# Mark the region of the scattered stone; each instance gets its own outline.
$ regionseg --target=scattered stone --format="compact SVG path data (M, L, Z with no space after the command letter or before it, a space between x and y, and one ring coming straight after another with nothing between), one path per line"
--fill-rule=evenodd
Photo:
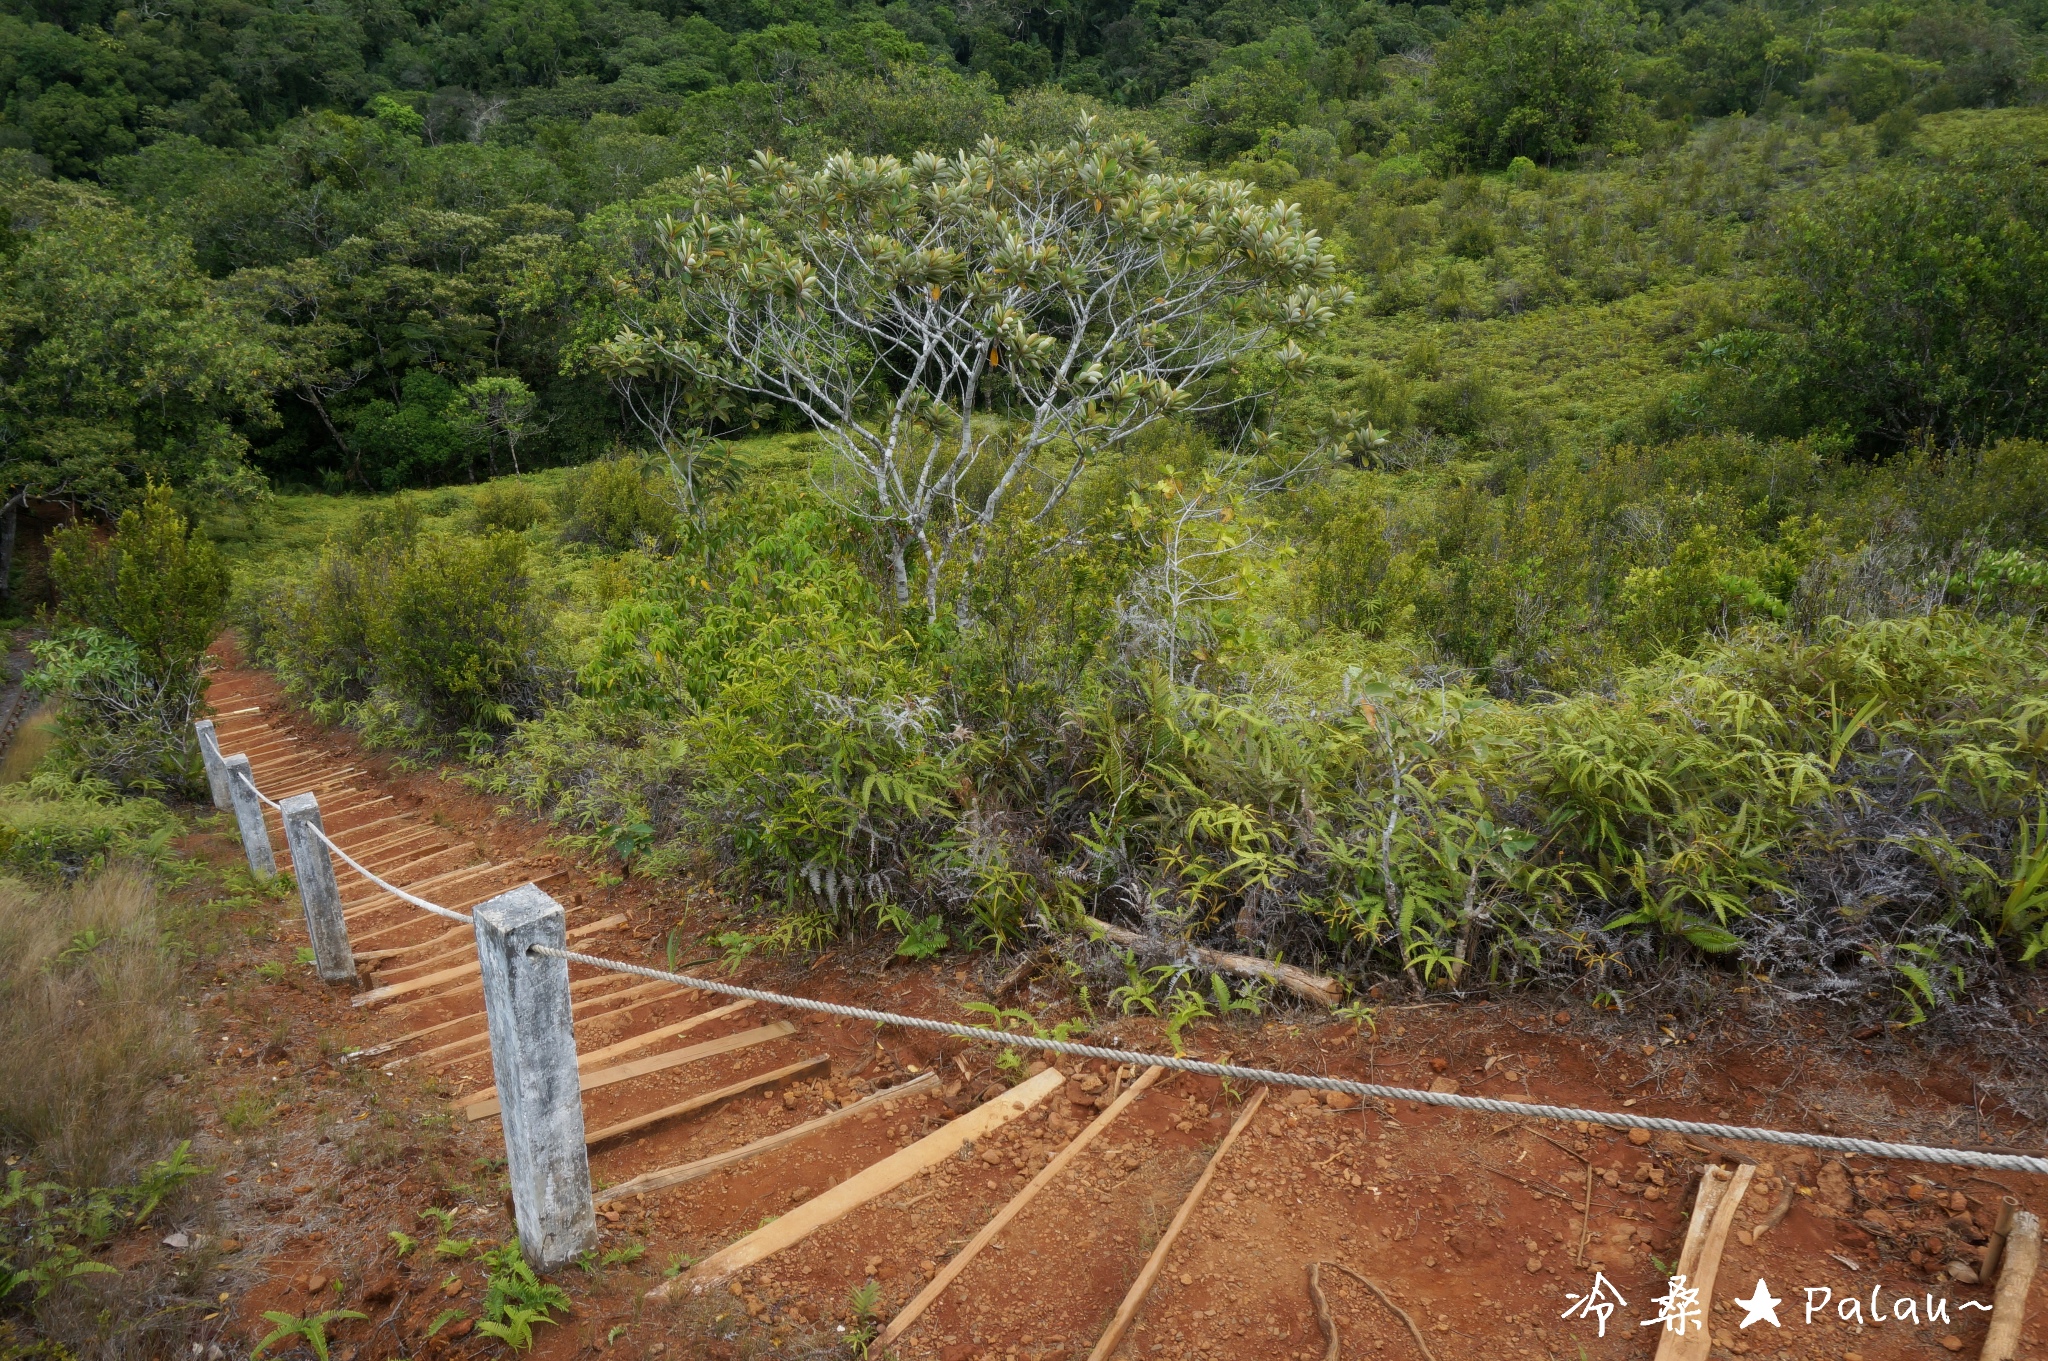
M1956 1335L1950 1334L1939 1339L1941 1347L1952 1353L1960 1352L1965 1345L1962 1339Z
M1948 1207L1952 1212L1959 1213L1967 1211L1968 1207L1968 1201L1962 1192L1958 1191L1951 1194L1948 1199Z
M1440 1074L1446 1072L1448 1067L1448 1061L1441 1057L1434 1057L1429 1060L1430 1071Z
M1647 1146L1652 1141L1652 1132L1646 1129L1636 1128L1629 1131L1627 1137L1630 1144L1639 1147Z
M1340 1111L1346 1111L1358 1108L1361 1099L1351 1093L1328 1092L1324 1094L1324 1104L1330 1109Z
M1947 1275L1961 1284L1972 1285L1979 1284L1981 1279L1979 1271L1962 1261L1951 1261L1946 1268Z
M321 1274L316 1273L307 1278L305 1290L308 1294L319 1293L328 1283L328 1278Z
M1449 1094L1456 1094L1460 1089L1460 1085L1457 1079L1446 1077L1439 1077L1431 1082L1429 1089L1432 1093Z
M1191 1273L1182 1273L1179 1278L1181 1285L1185 1287L1192 1286L1194 1279Z
M1569 1012L1561 1010L1554 1015L1553 1019L1554 1023L1561 1026L1568 1024L1571 1018Z
M176 1250L184 1250L191 1246L190 1236L182 1231L175 1231L161 1240L164 1245Z
M243 1246L242 1240L234 1237L226 1237L219 1240L216 1246L219 1251L225 1254L239 1251Z

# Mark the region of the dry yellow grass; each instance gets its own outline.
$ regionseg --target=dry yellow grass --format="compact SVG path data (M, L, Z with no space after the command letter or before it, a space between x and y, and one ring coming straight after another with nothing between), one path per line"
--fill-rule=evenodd
M48 1173L70 1185L112 1185L162 1154L182 1115L164 1099L164 1080L188 1053L189 1033L177 998L178 962L163 943L157 890L142 868L117 866L67 887L48 889L0 879L0 1142L31 1151Z

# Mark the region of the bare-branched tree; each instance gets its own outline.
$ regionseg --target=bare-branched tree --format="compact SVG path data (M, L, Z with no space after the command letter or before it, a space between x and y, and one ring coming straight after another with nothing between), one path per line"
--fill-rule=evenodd
M1157 146L1145 138L1104 136L1087 123L1066 145L1022 150L989 140L952 158L833 158L809 172L764 151L744 170L699 171L690 186L691 214L661 218L638 278L619 280L622 325L600 359L611 372L654 384L675 373L793 406L815 425L839 459L834 489L846 509L874 523L887 545L896 600L908 604L918 570L927 611L936 616L948 571L1015 497L1030 516L1047 515L1093 455L1163 417L1227 400L1213 376L1259 350L1325 324L1350 293L1333 282L1335 262L1292 205L1259 203L1245 183L1163 171Z

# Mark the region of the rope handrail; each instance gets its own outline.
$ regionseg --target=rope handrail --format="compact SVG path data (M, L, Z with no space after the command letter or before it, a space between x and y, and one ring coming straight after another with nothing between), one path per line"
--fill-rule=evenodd
M240 780L259 801L270 808L281 812L281 805L265 795L255 783L252 777L239 770L235 770L231 768L230 772L236 779Z
M414 895L390 883L362 865L336 843L317 824L308 828L324 845L370 881L391 894L432 914L468 925L473 925L473 917L444 907Z
M1670 1118L1424 1090L1091 1045L785 995L555 947L533 945L528 953L728 997L1010 1047L1259 1084L1347 1094L1363 1100L1405 1101L1460 1110L1715 1138L1729 1141L1794 1146L1869 1157L2048 1175L2048 1158L1971 1149L1947 1148ZM329 849L373 883L399 899L440 917L472 925L475 919L409 893L370 871L316 825L308 828ZM280 809L248 777L234 772L269 808Z
M1422 1090L1089 1045L795 997L642 966L555 947L533 945L530 953L735 998L1019 1048L1260 1084L1335 1092L1366 1099L1406 1101L1471 1111L1717 1138L1731 1141L1787 1145L1874 1157L2048 1175L2048 1158L1965 1149L1953 1149L1697 1121Z
M473 924L473 917L444 907L410 893L384 879L359 862L331 838L317 825L309 825L308 830L331 851L371 882L391 894L432 914L468 925ZM246 785L252 794L269 807L282 813L281 805L264 794L251 777L237 770L232 773Z

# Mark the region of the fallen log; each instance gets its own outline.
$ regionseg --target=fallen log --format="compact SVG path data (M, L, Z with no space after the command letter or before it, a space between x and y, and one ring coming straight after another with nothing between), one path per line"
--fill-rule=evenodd
M1241 976L1263 978L1310 1002L1333 1008L1339 1004L1343 994L1342 985L1335 979L1315 974L1295 966L1250 956L1225 953L1200 947L1188 946L1186 952L1189 958L1209 969ZM1091 918L1084 918L1088 925L1113 942L1129 948L1153 943L1140 933Z

